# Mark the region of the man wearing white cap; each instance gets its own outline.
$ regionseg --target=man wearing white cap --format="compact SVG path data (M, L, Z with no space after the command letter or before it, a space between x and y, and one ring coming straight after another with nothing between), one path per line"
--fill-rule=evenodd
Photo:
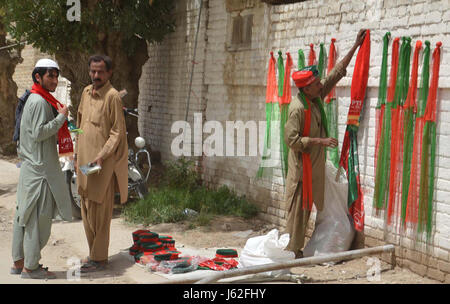
M17 204L13 227L12 254L14 265L11 269L11 274L21 274L21 278L32 279L51 279L57 277L39 263L41 256L40 252L48 241L51 231L52 220L58 214L65 220L71 221L72 217L69 192L59 162L59 157L56 143L58 142L59 152L69 153L73 152L73 148L66 122L68 111L67 107L59 103L50 93L55 91L58 83L59 67L55 61L48 59L41 59L36 64L32 74L34 85L23 109L20 127L20 138L18 150L18 155L22 161L17 192Z

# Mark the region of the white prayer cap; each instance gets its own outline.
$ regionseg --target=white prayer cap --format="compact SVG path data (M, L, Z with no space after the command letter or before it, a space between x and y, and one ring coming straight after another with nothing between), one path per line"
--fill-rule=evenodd
M60 69L58 64L54 61L50 59L41 59L39 60L38 60L35 66L35 68L41 67L48 68L54 68L58 70L59 71Z

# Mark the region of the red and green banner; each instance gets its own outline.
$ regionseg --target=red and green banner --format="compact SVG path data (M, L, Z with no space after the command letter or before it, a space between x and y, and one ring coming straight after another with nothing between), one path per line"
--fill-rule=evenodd
M330 92L325 98L324 103L324 109L327 117L328 127L328 132L329 136L338 139L338 125L337 108L336 91L334 86ZM334 67L336 63L336 49L335 45L336 39L332 37L329 52L327 71L328 75ZM338 146L334 148L328 147L326 149L326 156L337 169L339 166L339 153Z
M348 206L350 214L353 220L353 224L356 230L361 231L364 229L364 217L363 194L361 189L359 169L359 165L357 145L357 134L360 116L364 103L365 95L368 81L370 58L370 31L367 30L365 38L357 54L351 87L351 102L348 114L347 122L347 126L344 138L339 165L346 170L348 182Z
M264 147L263 151L262 160L256 176L258 178L265 177L272 174L273 160L273 151L274 147L270 144L273 142L272 137L271 122L276 120L275 111L278 110L278 89L276 73L276 60L272 51L270 54L268 69L266 89L266 101L265 105L266 115L266 127L264 141Z
M378 101L376 108L376 124L375 145L375 149L374 168L377 168L378 159L380 147L381 134L382 134L383 119L386 105L387 81L387 68L388 52L388 48L389 40L391 35L389 31L383 36L383 41L382 62L381 67L379 84Z
M288 117L289 105L292 99L291 82L291 73L293 66L293 61L291 56L288 51L286 54L286 63L284 71L284 75L283 94L279 100L280 104L280 138L282 170L284 179L287 175L288 167L288 156L289 148L286 144L284 137L284 133L285 125L287 121Z
M433 64L431 81L424 115L425 123L423 131L420 179L419 206L418 211L418 233L425 231L427 236L427 240L430 240L433 226L433 205L434 187L435 167L436 145L436 98L438 85L440 64L440 55L442 43L437 41L436 47L433 53Z
M414 137L411 167L410 183L409 187L406 210L405 220L406 224L412 225L413 227L417 225L418 219L418 211L420 187L420 180L422 147L423 131L425 123L425 118L424 118L429 88L429 72L430 50L430 42L425 40L425 46L423 54L423 61L421 79L421 83L418 98L414 130Z
M417 109L416 99L417 101L417 88L419 57L422 47L422 43L420 40L416 42L413 58L413 63L411 73L411 79L409 84L409 88L406 100L403 107L404 114L403 119L404 132L403 133L403 165L401 195L401 222L403 226L405 224L407 200L409 191L412 162L414 137L414 125Z
M409 84L410 56L411 52L411 38L407 37L402 37L402 44L400 48L399 63L394 99L389 105L391 109L392 118L391 123L391 139L390 156L389 187L388 204L386 217L386 224L391 225L394 214L399 215L400 211L402 177L403 151L403 106L405 102L408 90Z
M387 94L387 100L385 110L382 117L382 123L378 148L375 181L374 198L373 202L375 210L383 210L386 208L388 200L389 178L390 155L391 135L391 130L392 104L394 100L398 70L399 52L399 39L397 36L393 42L392 49L391 66L389 84Z

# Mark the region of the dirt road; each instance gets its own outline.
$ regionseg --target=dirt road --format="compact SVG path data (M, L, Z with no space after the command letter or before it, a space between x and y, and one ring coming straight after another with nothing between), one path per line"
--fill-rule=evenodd
M79 277L75 270L77 261L87 255L88 249L81 221L65 222L57 221L53 222L51 238L43 250L41 263L57 274L57 279L44 282L50 284L92 284L143 283L150 284L168 282L165 277L149 272L144 268L134 263L124 251L132 245L132 238L131 233L141 227L125 223L119 214L115 214L111 224L110 261L107 269L97 273ZM182 252L211 252L215 248L234 248L240 251L249 237L266 233L273 228L256 219L251 221L228 217L220 217L208 227L201 227L193 229L186 229L187 225L179 224L162 224L149 227L152 231L172 235L176 241L176 248ZM438 282L421 277L407 270L398 268L393 269L387 264L381 261L381 271L379 280L370 280L367 275L371 265L366 257L331 266L317 266L292 269L292 273L302 275L301 283L336 283L340 284L365 283L404 283L425 284ZM24 284L43 283L43 280L25 280L16 275L10 275L9 270L12 264L11 253L12 221L14 213L16 193L19 171L14 162L0 159L0 284Z

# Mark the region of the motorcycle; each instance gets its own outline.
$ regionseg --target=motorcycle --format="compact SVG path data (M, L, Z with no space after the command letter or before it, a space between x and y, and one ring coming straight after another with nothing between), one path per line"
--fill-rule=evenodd
M139 151L135 152L131 147L128 151L128 194L135 194L139 199L143 199L148 193L147 181L151 170L151 161L150 154L145 147L145 139L139 135L134 141L134 142ZM73 218L81 218L81 198L77 190L77 175L75 170L73 157L61 157L60 162L65 175L71 199ZM139 117L137 109L131 109L123 107L125 116L130 115L135 117ZM145 163L140 163L140 155L144 155L144 158L148 167L146 174L144 174L144 167ZM75 138L73 137L74 146L75 144Z

